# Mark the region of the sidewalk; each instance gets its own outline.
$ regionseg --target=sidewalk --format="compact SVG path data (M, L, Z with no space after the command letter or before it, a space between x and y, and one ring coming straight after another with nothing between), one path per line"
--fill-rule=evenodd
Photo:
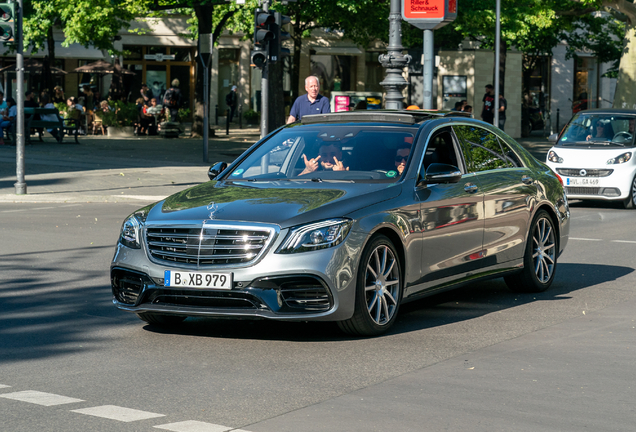
M208 147L209 163L203 162L203 140L199 138L166 139L161 137L140 137L120 139L104 136L80 136L78 145L68 138L61 145L48 135L41 144L36 138L33 145L25 146L25 179L27 187L27 195L15 195L16 169L16 146L0 146L0 202L120 202L124 201L153 202L191 186L208 181L207 172L211 165L219 161L231 162L260 138L259 129L231 129L229 135L221 134L210 138Z
M208 181L207 172L209 167L219 161L231 162L260 138L259 129L231 129L227 137L224 130L209 140L209 163L203 162L203 143L201 138L189 138L167 139L159 137L143 137L120 139L101 136L84 136L79 138L80 144L76 144L70 139L60 145L50 136L42 143L34 139L34 144L25 147L25 166L27 195L15 195L16 169L15 146L0 146L0 202L29 202L33 203L60 202L137 202L141 204L155 202L184 189ZM517 140L542 162L551 145L544 137L538 135Z

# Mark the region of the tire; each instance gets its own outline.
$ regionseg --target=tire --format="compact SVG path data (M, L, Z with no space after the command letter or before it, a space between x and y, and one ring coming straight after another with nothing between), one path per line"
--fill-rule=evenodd
M632 181L630 189L630 194L625 200L623 203L625 209L635 209L636 207L636 175Z
M378 235L369 242L362 254L358 271L355 298L355 308L353 316L347 320L338 322L339 327L346 333L356 336L375 336L385 333L395 322L398 312L403 290L402 271L397 252L391 241L386 236Z
M526 244L526 248L524 256L524 267L521 272L505 277L504 279L509 289L514 292L523 293L537 293L545 291L549 288L553 281L557 266L558 245L556 233L553 220L545 210L539 210L533 219Z
M140 313L136 315L142 320L149 324L154 325L160 327L168 328L179 324L184 321L186 317L182 316L170 315L164 315L152 313Z

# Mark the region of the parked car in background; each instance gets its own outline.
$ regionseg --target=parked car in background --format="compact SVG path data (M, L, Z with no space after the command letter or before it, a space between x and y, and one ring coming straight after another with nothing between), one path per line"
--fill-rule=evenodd
M563 178L567 196L572 199L617 201L621 201L626 209L636 209L636 169L634 133L636 121L636 110L610 109L583 110L574 115L557 139L555 146L548 151L546 163Z
M218 163L209 170L209 182L183 191L133 213L124 221L111 265L113 304L153 325L171 326L193 316L301 321L336 321L344 332L371 337L387 331L395 322L401 304L482 279L501 277L514 292L540 292L548 289L554 279L558 258L568 241L570 213L560 178L499 129L458 112L404 111L359 111L310 116L270 133L230 164Z

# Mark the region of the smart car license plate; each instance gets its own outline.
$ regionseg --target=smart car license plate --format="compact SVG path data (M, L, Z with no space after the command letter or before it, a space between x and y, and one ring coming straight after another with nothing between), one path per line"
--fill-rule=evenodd
M598 186L600 183L600 179L598 178L567 178L566 181L566 186Z
M197 272L190 272L165 270L164 278L164 286L169 287L183 287L209 289L219 289L228 290L232 289L232 273L219 273Z

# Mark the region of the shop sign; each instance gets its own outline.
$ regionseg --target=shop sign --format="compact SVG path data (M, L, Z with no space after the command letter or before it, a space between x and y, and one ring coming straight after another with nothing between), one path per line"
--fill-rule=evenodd
M168 60L172 60L176 59L174 54L169 54L171 55L160 53L156 53L158 54L147 54L143 57L147 60L152 60L162 62L160 61Z
M456 19L457 15L457 0L402 0L402 17L404 21L421 29L428 30L434 30L440 28Z

